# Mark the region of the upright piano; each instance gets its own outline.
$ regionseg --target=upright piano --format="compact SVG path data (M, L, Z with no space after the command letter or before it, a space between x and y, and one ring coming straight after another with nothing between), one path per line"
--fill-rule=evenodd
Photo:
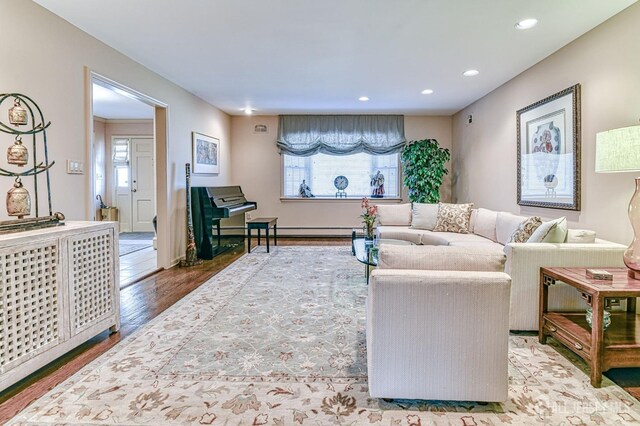
M191 198L192 216L197 254L200 259L213 259L220 246L220 220L242 214L248 211L257 209L257 202L247 201L240 186L225 186L223 187L191 187ZM213 227L215 223L217 234L217 246L213 246Z

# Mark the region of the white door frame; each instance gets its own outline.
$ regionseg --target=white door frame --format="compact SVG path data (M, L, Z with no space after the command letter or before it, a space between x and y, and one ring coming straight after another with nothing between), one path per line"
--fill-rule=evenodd
M87 220L96 220L95 216L97 209L95 198L96 192L94 175L95 171L93 161L94 154L93 143L93 82L97 80L103 84L127 93L130 96L144 103L154 107L154 148L156 184L157 242L157 268L171 268L170 245L169 209L168 179L166 171L168 166L168 104L130 88L93 71L89 67L85 67L85 90L86 132L85 136L87 149L86 164L87 199L85 216Z

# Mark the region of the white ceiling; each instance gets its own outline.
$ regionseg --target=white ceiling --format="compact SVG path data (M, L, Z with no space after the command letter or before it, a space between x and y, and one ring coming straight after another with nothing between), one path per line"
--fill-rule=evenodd
M355 113L451 114L468 105L635 2L631 0L281 0L260 1L240 0L34 0L40 4L85 31L205 100L231 114L240 114L243 107L255 108L257 114L298 113ZM534 16L541 22L533 29L518 32L513 26L517 21ZM480 74L472 78L462 76L462 72L471 68L479 69ZM428 88L435 90L432 95L421 95L421 91ZM370 102L359 102L357 98L365 94Z
M154 119L154 108L115 88L108 88L95 83L93 85L93 115L99 117L106 119Z

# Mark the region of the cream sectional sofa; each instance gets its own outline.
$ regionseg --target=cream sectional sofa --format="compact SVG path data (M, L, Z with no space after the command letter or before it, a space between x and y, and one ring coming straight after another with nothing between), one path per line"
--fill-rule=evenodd
M528 217L482 209L472 210L466 232L440 232L435 230L438 219L438 205L413 204L378 205L378 238L407 240L415 244L410 246L396 246L390 249L395 256L384 255L390 250L381 250L380 265L386 269L428 269L422 260L431 255L434 246L447 246L464 248L474 253L486 253L488 259L498 253L504 260L503 269L489 269L505 271L511 278L509 330L538 330L539 270L542 266L624 267L622 256L626 246L596 238L592 231L566 229L566 220L544 223L527 242L512 242L515 233L521 229ZM584 304L575 290L559 283L550 290L549 304L551 309L579 310L584 308ZM460 264L465 262L465 254L458 254ZM549 230L540 239L540 231ZM536 236L539 242L528 242Z

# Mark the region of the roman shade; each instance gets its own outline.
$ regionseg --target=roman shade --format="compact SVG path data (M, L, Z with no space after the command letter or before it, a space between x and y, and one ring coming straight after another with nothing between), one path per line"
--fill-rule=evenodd
M280 115L279 122L277 145L281 153L297 156L308 156L318 153L322 153L334 155L348 155L362 152L379 155L396 153L401 150L406 141L404 134L404 117L400 115Z

